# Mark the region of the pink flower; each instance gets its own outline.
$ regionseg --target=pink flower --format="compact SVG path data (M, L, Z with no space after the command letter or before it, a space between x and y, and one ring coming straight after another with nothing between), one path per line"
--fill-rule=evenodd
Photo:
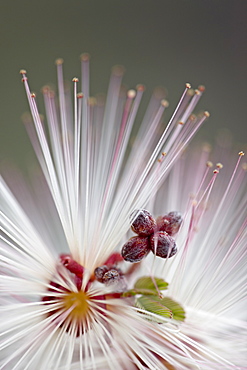
M203 145L198 149L187 149L189 142L208 116L207 112L196 117L192 113L204 89L193 90L187 84L175 111L166 126L163 122L163 115L168 105L166 100L159 101L157 94L152 96L138 131L134 125L144 89L142 85L128 91L122 87L123 68L118 66L113 69L106 101L101 97L92 98L89 94L89 57L86 53L82 57L82 93L78 92L79 80L74 78L72 100L63 80L63 61L57 60L58 86L58 98L50 87L43 88L46 121L39 114L35 94L30 92L26 72L21 71L31 112L24 120L43 173L33 171L33 182L28 186L16 175L11 189L1 177L1 260L1 349L0 369L7 369L194 369L243 369L245 365L244 339L246 332L244 301L244 290L246 255L246 164L242 164L243 152L238 155L220 151L211 154L208 146ZM120 253L123 245L134 235L145 250L140 263L125 262ZM149 210L151 225L146 235L142 227L131 227L141 209ZM156 256L158 242L169 249L170 243L175 249L170 259ZM182 213L182 222L160 228L161 219L168 224L171 210ZM209 163L215 157L225 165Z

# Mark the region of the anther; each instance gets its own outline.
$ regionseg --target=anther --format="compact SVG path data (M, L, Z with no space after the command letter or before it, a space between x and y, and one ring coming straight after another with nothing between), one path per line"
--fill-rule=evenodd
M166 89L162 86L158 86L154 88L153 92L153 96L158 100L165 99L165 98L168 94Z
M33 92L30 94L31 98L36 98L36 94Z
M131 99L134 99L136 95L136 91L133 89L131 89L127 91L127 97Z
M93 106L92 107L96 105L97 103L97 99L94 97L90 97L89 96L88 101L89 106Z
M205 91L205 86L204 85L200 85L199 84L198 89L201 93Z
M166 152L162 152L161 155L161 156L158 160L159 163L163 163L162 162L164 158L167 154Z
M161 101L161 105L166 108L169 106L169 102L165 99L162 99Z
M72 82L79 82L79 79L76 77L75 76L72 80Z
M137 91L141 91L144 92L146 90L145 85L141 84L138 84L136 87Z
M22 78L22 82L27 81L26 72L27 74L26 70L22 69L21 69L19 73L23 76Z
M78 92L80 93L77 93L77 98L80 99L84 97L84 94L82 92Z
M157 226L157 230L164 232L166 232L168 235L173 236L178 232L180 227L182 223L182 216L179 212L175 211L173 211L163 216L159 216L156 220Z
M125 68L124 67L120 65L117 65L112 68L112 72L115 76L119 77L123 76L124 72L125 72Z
M50 91L50 87L47 85L43 86L43 88L41 90L42 93L44 94L48 94Z
M152 234L155 231L156 227L156 222L152 215L146 210L144 209L139 209L141 210L136 210L132 213L130 217L133 218L134 216L134 219L131 225L131 227L132 231L133 231L140 236L148 236Z
M206 118L210 117L210 113L207 111L205 111L204 114L204 116L208 117Z
M187 94L192 97L195 93L195 90L191 88L187 90Z
M59 58L55 60L55 63L58 67L58 65L62 65L64 61L62 58Z
M205 152L210 153L212 149L211 145L207 143L206 142L203 146L202 150Z
M191 121L195 121L196 119L196 115L195 114L191 114L189 117L190 122Z
M207 167L211 168L213 165L214 164L210 161L207 161L206 164Z
M90 60L90 54L88 53L82 53L80 56L81 61L84 61L85 62Z
M242 169L245 171L247 171L247 164L245 161L242 165Z
M185 85L187 89L191 89L191 84L190 83L186 83L186 85Z
M241 151L237 154L240 156L244 156L245 153L242 151Z
M124 260L130 262L135 263L139 262L149 254L150 250L149 245L149 241L148 237L136 236L131 238L126 242L122 248L121 253L122 256Z
M218 169L222 169L223 167L224 166L220 163L217 163L216 166Z
M173 238L165 232L161 231L158 232L150 236L150 247L153 253L157 256L163 258L169 258L173 256L177 253L177 249L176 244Z
M32 117L30 113L28 112L26 112L22 114L21 119L25 125L30 124L32 124Z

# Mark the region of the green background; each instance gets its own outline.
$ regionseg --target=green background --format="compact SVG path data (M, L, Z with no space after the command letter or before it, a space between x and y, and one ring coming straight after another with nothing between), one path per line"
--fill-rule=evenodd
M212 115L199 135L212 141L219 129L226 127L232 132L236 142L246 143L247 67L247 0L241 0L48 0L34 1L26 0L0 0L0 62L1 86L0 91L1 159L9 159L19 165L25 163L32 155L28 138L21 120L21 114L28 109L23 87L18 73L21 68L27 69L32 91L40 94L40 88L48 82L56 82L56 74L54 60L59 57L64 57L66 78L70 80L75 76L80 76L80 66L79 55L83 52L89 52L91 56L91 93L106 91L111 68L114 64L122 64L126 67L125 83L130 87L143 82L147 88L143 109L154 87L158 85L166 86L170 105L167 117L171 115L173 109L184 87L184 82L189 82L195 87L199 84L206 84L206 92L198 108L209 111ZM37 101L42 100L40 95Z

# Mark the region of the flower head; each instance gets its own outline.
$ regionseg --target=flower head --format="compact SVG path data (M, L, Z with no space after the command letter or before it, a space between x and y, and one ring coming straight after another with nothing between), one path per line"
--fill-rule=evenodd
M245 206L246 165L242 165L242 151L234 163L231 155L224 153L225 167L218 163L215 167L209 162L210 150L205 144L200 150L192 151L186 146L208 116L207 112L198 116L191 114L203 92L203 86L193 91L188 83L175 110L167 125L163 125L163 114L168 105L166 100L159 101L156 94L152 97L137 134L133 135L134 123L144 90L141 84L134 90L125 91L122 86L123 68L118 66L113 69L106 100L89 97L89 57L86 53L82 57L82 93L78 92L79 79L74 78L72 101L63 79L63 61L57 59L58 95L48 86L43 88L46 122L39 114L35 93L31 94L25 70L21 71L32 116L25 118L25 123L42 170L42 174L36 173L31 189L16 181L11 192L5 181L1 178L1 317L1 369L28 369L240 369L245 364L243 345L245 331L243 322L244 304L244 265L246 253L246 229Z

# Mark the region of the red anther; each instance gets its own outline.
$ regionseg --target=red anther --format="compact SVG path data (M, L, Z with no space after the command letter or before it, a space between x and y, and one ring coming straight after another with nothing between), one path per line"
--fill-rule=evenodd
M157 228L159 231L163 231L167 233L171 236L173 236L178 232L180 227L182 223L182 216L179 212L175 211L173 211L163 216L159 216L156 220L157 224Z
M109 271L104 274L103 279L103 283L109 285L114 283L115 282L120 280L120 275L117 270L114 269L110 269Z
M131 238L124 244L122 248L121 253L125 261L136 263L140 261L147 256L150 251L149 245L149 241L148 237L146 237L136 236Z
M60 256L60 260L61 262L69 271L77 276L81 276L82 277L84 270L83 266L82 266L71 257L70 255L63 254L61 255Z
M156 256L164 258L169 258L175 255L177 252L176 244L174 240L168 233L161 231L160 231L155 234L153 234L150 238L150 247L152 251Z
M109 267L106 265L102 265L104 266L100 266L95 269L94 272L96 280L102 283L103 283L103 278L105 273L109 271Z
M133 223L132 221L131 229L140 236L146 237L154 233L156 229L156 222L153 217L148 211L144 209L139 209L141 210L136 210L132 212L131 217L135 216Z
M102 283L109 285L115 282L120 280L123 275L123 272L117 267L113 265L114 266L110 266L105 265L97 267L94 271L94 273L96 280Z
M117 253L112 253L105 262L104 265L110 266L114 265L119 262L122 262L123 260L123 256L122 258L121 254L116 252Z
M60 261L67 270L74 274L75 274L75 282L78 289L79 290L81 289L83 273L84 273L84 268L77 262L68 254L63 254L61 255L60 256Z

